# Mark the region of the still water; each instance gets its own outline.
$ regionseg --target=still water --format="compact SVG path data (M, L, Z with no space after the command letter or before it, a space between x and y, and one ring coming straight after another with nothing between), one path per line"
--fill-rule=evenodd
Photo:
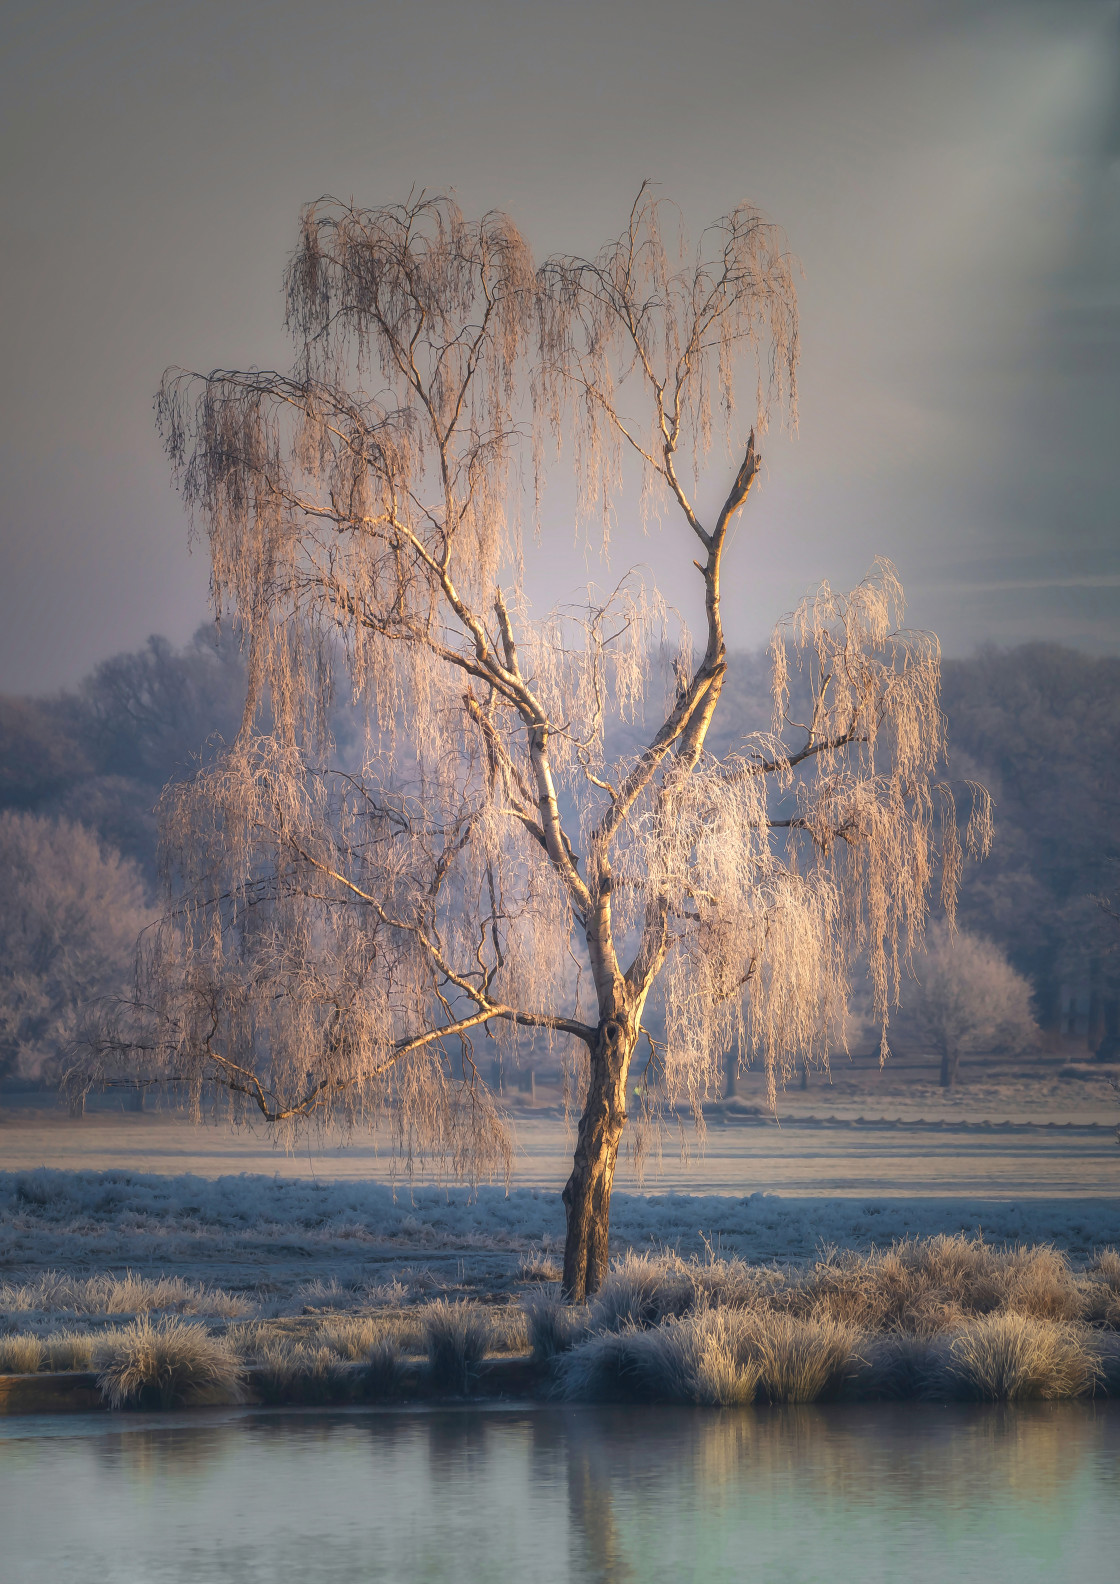
M321 1584L361 1581L547 1584L747 1580L800 1584L950 1581L955 1584L1114 1579L1120 1576L1120 1404L971 1409L911 1405L757 1410L495 1408L403 1413L233 1410L162 1416L33 1417L0 1421L0 1576L6 1584Z

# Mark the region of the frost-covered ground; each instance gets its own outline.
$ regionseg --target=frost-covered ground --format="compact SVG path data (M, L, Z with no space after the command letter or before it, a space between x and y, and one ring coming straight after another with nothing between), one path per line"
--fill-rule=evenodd
M0 1173L0 1274L13 1281L50 1268L70 1273L128 1269L150 1275L166 1273L284 1299L315 1280L362 1288L399 1278L459 1289L504 1289L516 1282L525 1251L558 1250L564 1228L557 1194L540 1188L397 1189L384 1184L244 1175L212 1179L118 1171L43 1171ZM1120 1243L1120 1199L1095 1197L993 1199L982 1195L837 1197L617 1192L611 1226L615 1247L671 1247L686 1254L711 1249L756 1260L801 1261L825 1244L865 1247L904 1236L960 1231L1000 1241L1051 1241L1080 1259L1103 1245Z
M45 1270L90 1274L110 1270L182 1277L290 1298L310 1283L338 1281L357 1290L396 1280L462 1290L500 1290L515 1281L525 1252L557 1253L564 1233L559 1191L570 1168L572 1136L557 1105L520 1106L512 1115L516 1147L511 1187L444 1188L422 1173L403 1183L390 1154L368 1138L312 1137L287 1155L263 1132L193 1124L172 1111L124 1112L119 1098L101 1097L86 1117L71 1120L45 1097L4 1096L0 1116L0 1279L19 1280ZM1036 1072L984 1071L950 1097L940 1093L919 1064L847 1072L782 1097L782 1126L763 1114L760 1082L752 1076L735 1101L713 1106L703 1147L690 1128L667 1132L639 1178L630 1159L620 1161L612 1221L614 1248L659 1246L700 1253L705 1246L755 1259L800 1262L828 1243L861 1247L903 1236L963 1231L999 1240L1052 1241L1079 1260L1105 1244L1120 1244L1120 1149L1116 1140L1117 1095L1106 1074L1070 1083L1054 1058Z

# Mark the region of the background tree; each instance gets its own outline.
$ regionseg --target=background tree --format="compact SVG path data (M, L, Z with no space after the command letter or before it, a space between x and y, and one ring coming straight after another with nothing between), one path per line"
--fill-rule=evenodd
M139 871L81 826L31 813L0 812L0 1075L14 1072L25 1077L57 1077L79 1032L83 1016L98 999L120 994L130 980L137 937L151 916Z
M1022 1052L1036 1045L1040 1032L1031 1006L1032 985L1010 965L1005 953L994 943L970 932L953 930L942 920L932 926L924 950L914 959L916 982L904 992L904 1025L940 1057L940 1084L952 1088L957 1081L962 1053Z
M661 242L662 211L643 189L622 235L592 259L554 258L537 270L511 220L496 213L468 223L449 199L421 197L377 210L324 201L307 210L286 278L287 319L297 350L292 371L167 375L158 418L186 501L209 540L215 605L236 616L248 648L249 713L237 742L222 762L166 795L163 818L172 905L146 950L137 1029L112 1031L100 1048L105 1061L135 1045L199 1093L210 1080L278 1126L309 1117L393 1118L402 1150L438 1149L460 1170L492 1169L508 1158L501 1116L476 1067L474 1037L547 1039L566 1050L583 1097L572 1172L566 1187L565 1291L577 1300L599 1285L607 1265L610 1193L647 998L663 977L665 1039L645 1042L664 1097L699 1107L736 1042L765 1060L773 1090L793 1058L843 1040L849 962L865 952L883 1028L938 865L951 911L962 863L951 793L931 779L944 743L936 642L901 630L901 588L885 563L846 599L823 587L780 629L773 646L773 726L715 759L705 742L728 672L720 604L723 555L760 465L755 438L772 412L793 412L798 346L793 272L782 234L743 205L708 229L695 250ZM586 607L530 620L521 586L521 460L530 436L537 501L549 446L563 442L574 461L580 518L607 531L625 458L641 472L643 510L674 513L704 596L704 630L696 647L645 580L633 575ZM337 768L326 726L331 685L341 667L369 716L368 754L362 768ZM701 512L699 471L717 430L742 438L717 510ZM608 721L656 718L641 748L611 765L603 752ZM735 381L749 369L754 427L736 420ZM987 808L975 797L964 844L984 848ZM789 717L789 676L799 675L807 709ZM253 726L253 711L268 703L271 730Z
M999 815L989 861L962 899L962 924L1005 946L1015 967L1032 980L1042 1029L1056 1035L1063 1021L1062 986L1088 1011L1086 1032L1091 1049L1100 1042L1106 1008L1120 997L1120 983L1105 920L1093 899L1120 863L1120 787L1115 770L1120 758L1120 658L1084 655L1055 645L1036 643L1005 651L987 648L969 659L945 662L943 699L952 730L954 761L964 774L982 780L992 793Z
M45 814L82 825L137 864L151 885L157 880L157 802L166 783L189 776L237 736L245 706L245 673L238 644L208 628L202 628L184 648L176 650L164 639L153 635L139 651L117 655L97 665L75 691L41 699L0 698L0 807Z

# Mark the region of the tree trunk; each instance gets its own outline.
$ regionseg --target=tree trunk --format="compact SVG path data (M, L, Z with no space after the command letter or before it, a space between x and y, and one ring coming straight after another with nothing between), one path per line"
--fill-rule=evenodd
M959 1048L952 1048L946 1047L942 1053L940 1075L940 1086L947 1089L956 1086L959 1071L960 1053Z
M580 1122L572 1172L562 1194L567 1221L563 1282L564 1295L571 1302L582 1302L599 1288L607 1271L610 1199L619 1144L626 1119L626 1083L638 1035L626 1017L616 1015L603 1018L599 1024L596 1043L591 1052L588 1094Z
M1096 1060L1112 1062L1120 1059L1120 1000L1111 996L1103 1000L1103 1013L1104 1035L1096 1050Z
M1102 999L1098 989L1094 986L1090 994L1086 1034L1086 1043L1089 1050L1094 1052L1101 1040L1103 1033Z

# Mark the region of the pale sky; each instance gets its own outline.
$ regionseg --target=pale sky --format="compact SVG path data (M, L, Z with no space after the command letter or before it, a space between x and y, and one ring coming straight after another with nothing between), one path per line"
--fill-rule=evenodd
M272 365L285 360L280 281L301 205L327 191L371 205L403 197L413 185L455 190L466 212L507 208L537 252L589 252L620 229L641 180L652 177L695 229L747 198L785 228L803 266L800 434L767 439L765 480L739 533L726 587L730 640L753 646L811 584L854 582L878 553L894 559L909 593L911 623L938 631L948 652L1042 637L1097 651L1120 651L1117 436L1120 431L1120 21L1116 0L562 0L378 0L11 3L4 4L0 444L0 691L43 691L73 682L94 662L160 631L181 642L206 612L205 554L187 555L186 526L153 425L151 400L165 366ZM612 562L647 561L672 589L682 541L644 538L621 519ZM583 559L562 536L529 591L553 596L587 579Z

